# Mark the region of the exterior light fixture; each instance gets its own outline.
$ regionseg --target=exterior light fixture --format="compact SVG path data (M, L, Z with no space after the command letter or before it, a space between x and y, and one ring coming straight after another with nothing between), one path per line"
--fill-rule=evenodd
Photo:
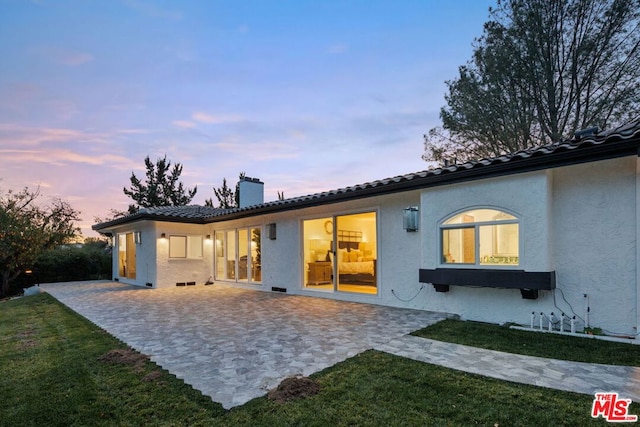
M209 234L206 235L206 240L211 240L211 235Z
M419 210L417 206L411 206L413 207L408 207L403 210L403 228L408 232L413 232L418 231L419 227Z
M268 238L271 240L276 240L277 235L276 230L276 223L269 223L271 224L267 224L267 230Z
M166 239L166 234L165 233L161 233L160 237L163 239Z

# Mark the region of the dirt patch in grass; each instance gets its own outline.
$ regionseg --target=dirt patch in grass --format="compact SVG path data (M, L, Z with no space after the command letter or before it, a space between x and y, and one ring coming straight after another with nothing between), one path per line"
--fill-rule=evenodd
M35 340L22 340L19 345L20 350L27 350L36 347L38 344L39 343Z
M154 382L158 380L158 379L162 377L162 373L158 370L154 370L146 375L142 379L142 381L147 382Z
M16 337L19 339L27 339L33 337L35 334L36 333L35 328L30 327L16 334Z
M36 334L36 330L32 327L28 327L28 328L20 332L15 336L19 342L18 347L19 345L20 350L27 350L35 347L38 345L38 341L35 339L33 339Z
M276 388L269 391L267 397L271 400L281 403L300 398L306 398L318 394L320 390L319 384L314 380L307 377L298 376L284 379Z
M113 349L99 357L98 360L106 363L119 364L133 367L136 372L143 372L145 363L149 360L149 357L130 348L124 349Z

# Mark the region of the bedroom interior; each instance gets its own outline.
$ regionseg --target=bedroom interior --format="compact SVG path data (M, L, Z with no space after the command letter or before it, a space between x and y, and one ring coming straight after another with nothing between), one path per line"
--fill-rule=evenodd
M370 212L353 214L307 220L303 222L304 244L304 288L309 289L333 292L333 291L377 294L377 265L376 212Z

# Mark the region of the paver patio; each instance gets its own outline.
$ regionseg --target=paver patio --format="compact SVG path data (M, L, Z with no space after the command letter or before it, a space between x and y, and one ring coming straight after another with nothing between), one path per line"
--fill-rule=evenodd
M98 282L76 282L41 285L44 289L69 307L137 350L150 356L152 360L226 408L239 405L264 394L289 375L309 375L371 348L433 364L510 381L593 395L596 391L615 391L636 402L640 402L640 368L563 361L487 350L405 335L445 318L445 314L234 288L222 285L189 287L155 290L102 281Z
M222 285L185 287L153 290L111 282L76 282L42 285L45 290L72 309L142 353L149 355L152 360L226 408L243 404L278 385L281 380L292 375L308 375L333 365L365 350L373 348L444 318L443 314L310 297L287 295L234 288Z

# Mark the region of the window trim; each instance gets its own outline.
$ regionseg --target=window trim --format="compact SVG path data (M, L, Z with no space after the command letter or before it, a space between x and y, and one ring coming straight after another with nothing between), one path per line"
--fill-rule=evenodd
M493 206L471 206L456 211L448 215L441 220L438 225L438 250L437 255L438 259L437 264L439 268L488 269L522 269L523 239L521 238L522 234L522 217L517 213L509 209ZM506 225L510 224L518 224L518 264L485 264L481 263L480 245L480 227L502 225ZM475 259L474 263L448 263L443 261L444 245L444 230L455 230L470 229L474 229L474 255ZM461 214L476 210L492 210L511 215L514 219L497 220L487 221L478 221L467 223L445 224L449 220Z

